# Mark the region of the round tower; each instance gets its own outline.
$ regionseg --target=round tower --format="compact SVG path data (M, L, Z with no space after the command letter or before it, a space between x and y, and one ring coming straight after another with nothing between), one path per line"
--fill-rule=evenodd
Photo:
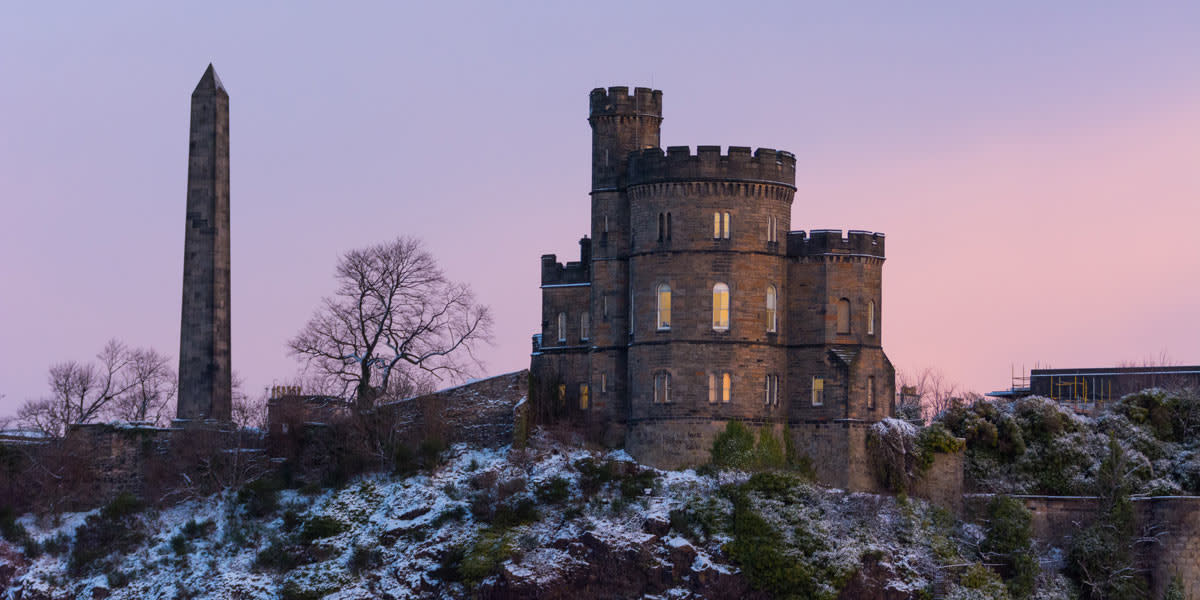
M718 146L700 146L694 155L687 146L644 150L630 155L626 186L632 229L628 263L633 319L628 345L629 413L627 448L639 460L662 468L678 468L707 462L714 437L733 419L755 424L782 423L786 418L787 342L786 338L787 234L795 185L795 160L791 153L731 146L725 155Z

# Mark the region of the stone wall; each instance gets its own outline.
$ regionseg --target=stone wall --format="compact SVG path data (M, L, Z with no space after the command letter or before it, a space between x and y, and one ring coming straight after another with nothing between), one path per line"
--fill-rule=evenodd
M463 442L476 447L497 447L511 443L514 425L514 408L528 393L529 370L522 370L476 381L415 398L398 401L379 407L381 418L392 420L401 442L415 446L428 438L436 438L448 444Z
M952 511L956 514L961 514L963 507L964 466L965 456L963 451L953 453L936 453L932 464L914 484L909 492L911 496L924 499Z
M1150 586L1152 598L1159 598L1175 576L1184 583L1185 598L1200 598L1200 497L1151 497L1133 499L1133 504L1140 531L1152 534L1157 540L1138 546L1141 552L1137 562L1143 567ZM1022 500L1031 512L1034 537L1041 542L1065 550L1069 549L1074 536L1097 520L1098 500L1093 497L1015 496ZM982 521L986 514L986 505L992 496L987 494L969 494L964 497L965 510L968 520Z

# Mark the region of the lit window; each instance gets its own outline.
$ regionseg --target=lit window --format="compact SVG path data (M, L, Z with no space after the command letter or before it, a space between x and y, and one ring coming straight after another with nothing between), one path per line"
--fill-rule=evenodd
M773 333L777 331L777 288L773 285L768 285L766 295L767 325L767 331Z
M812 406L823 406L824 396L824 380L819 377L813 377L812 382Z
M729 403L731 399L731 374L727 372L722 374L722 398L721 396L722 403Z
M875 304L873 300L868 302L868 314L867 335L875 335Z
M723 228L722 235L723 239L730 239L730 213L726 211L723 215Z
M668 284L660 284L657 289L657 330L669 330L671 325L671 290Z
M579 402L581 410L587 410L589 407L589 387L587 383L579 385Z
M558 402L561 406L565 402L566 390L566 384L559 384L557 387L557 396Z
M716 374L712 373L708 373L708 402L715 404L717 401L717 391Z
M850 317L850 300L843 298L837 302L837 334L848 334L851 332Z
M661 404L670 403L670 394L671 378L670 373L664 371L656 374L654 382L654 402Z
M585 312L581 314L580 321L581 332L580 336L582 341L587 341L590 336L590 314Z
M729 329L729 287L723 283L717 283L713 289L713 330L724 331Z
M868 376L867 395L867 407L870 411L875 409L875 376Z
M557 321L558 329L558 342L566 342L566 313L559 313Z
M714 213L714 222L713 239L721 239L721 218L720 213Z

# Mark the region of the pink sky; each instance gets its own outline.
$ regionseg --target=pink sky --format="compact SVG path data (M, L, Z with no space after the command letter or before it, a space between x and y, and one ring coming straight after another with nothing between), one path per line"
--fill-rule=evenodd
M0 7L0 203L0 416L45 392L45 370L53 361L90 358L110 336L177 355L189 94L211 60L232 96L233 362L252 392L293 375L297 365L284 346L332 286L332 266L341 251L403 234L424 238L452 278L469 281L497 316L496 345L483 351L491 374L525 368L539 313L538 256L551 251L571 260L587 227L589 138L586 95L598 85L652 86L664 91L663 145L750 145L788 149L799 158L793 228L875 229L889 235L882 315L885 350L902 371L934 366L967 388L984 391L1007 386L1010 365L1101 366L1166 354L1177 363L1200 364L1200 164L1200 7L1098 8L1089 3L1013 3L986 9L954 2L913 6L806 7L788 3L690 3L614 4L601 10L539 4L403 6L388 4L337 11L287 3L191 9L158 4Z

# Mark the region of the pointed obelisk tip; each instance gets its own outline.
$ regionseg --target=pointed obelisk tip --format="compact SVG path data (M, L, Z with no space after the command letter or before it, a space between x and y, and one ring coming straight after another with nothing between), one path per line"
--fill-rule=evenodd
M194 94L205 92L213 92L218 91L227 93L223 85L212 64L210 63L201 78L193 93Z

